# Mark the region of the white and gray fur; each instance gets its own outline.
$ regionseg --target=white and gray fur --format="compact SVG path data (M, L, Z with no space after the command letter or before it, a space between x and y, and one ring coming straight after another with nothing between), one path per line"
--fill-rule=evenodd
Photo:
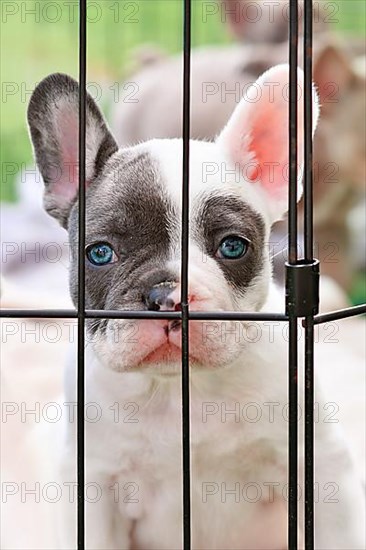
M160 321L135 321L133 339L115 338L117 327L121 334L132 322L107 320L88 324L89 342L86 349L86 402L98 403L104 413L98 423L86 423L86 481L100 484L103 496L95 503L86 502L86 547L90 549L182 549L181 392L180 361L176 359L145 364L146 355L163 336L179 348L181 335L179 324ZM256 402L264 412L264 403L287 404L287 343L281 335L282 327L274 327L274 340L242 337L253 329L247 322L194 322L190 323L191 377L192 544L195 549L283 549L287 547L286 502L282 494L287 482L287 422L281 417L270 423L263 413L257 422L239 421L222 422L220 415L211 415L204 422L202 412L208 403L224 405L228 411ZM262 159L285 161L286 107L283 103L249 105L244 98L216 143L190 142L190 237L189 292L192 311L259 311L282 307L271 284L271 266L266 246L271 224L286 211L286 189L273 190L261 181L248 181L236 167L236 163L256 162L255 144L261 147ZM110 265L96 268L86 263L86 308L145 311L149 308L146 297L156 285L170 285L176 305L180 300L180 246L182 159L182 140L155 140L127 149L119 149L95 103L88 96L87 117L86 244L105 240L113 245L119 260ZM77 165L78 86L70 77L57 74L46 78L35 91L29 106L28 119L37 161L45 181L45 208L67 228L73 250L70 286L73 299L77 300L77 175L68 176L66 162ZM328 482L338 483L338 504L316 504L316 548L321 549L363 549L363 494L344 444L333 424L318 424L316 432L316 479L322 487ZM263 496L256 502L217 495L202 496L207 483L230 487L254 483L263 488L269 483L275 484L273 499ZM237 261L222 260L214 254L221 237L228 234L239 234L251 241L247 255ZM61 467L64 480L75 480L75 426L68 423L62 445ZM59 548L75 547L75 507L66 502ZM122 409L128 402L136 405L138 423L115 422L108 408L116 402ZM120 487L132 482L138 487L138 498L132 501L122 497L117 504L109 487L118 482ZM69 366L64 401L74 401L75 362ZM258 85L269 79L287 80L288 68L280 66L265 74ZM208 165L228 169L224 176L221 169L209 176L205 171ZM267 112L265 130L261 121L262 112ZM273 123L279 113L283 113L278 125ZM319 108L314 100L315 123ZM280 186L278 174L272 186Z

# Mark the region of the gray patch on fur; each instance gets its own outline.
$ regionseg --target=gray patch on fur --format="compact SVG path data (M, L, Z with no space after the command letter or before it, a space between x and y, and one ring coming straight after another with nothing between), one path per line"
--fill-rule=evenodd
M234 195L224 195L213 194L205 196L201 196L200 205L193 217L194 227L194 238L205 253L215 259L231 287L243 293L253 280L260 272L263 266L263 253L265 233L264 219L256 211L239 197ZM215 254L222 240L229 235L236 235L248 239L251 243L247 252L242 259L231 260L216 258Z
M178 215L163 186L158 168L148 153L140 154L128 150L118 152L109 159L103 171L86 192L86 245L102 241L111 243L119 259L116 263L98 267L86 262L86 308L98 309L147 310L146 297L153 286L164 281L178 281L178 274L169 272L166 268L171 246L171 236L177 232ZM71 294L75 304L77 303L77 261L78 217L77 202L70 215L69 232L73 258L70 281ZM105 325L93 321L94 330Z

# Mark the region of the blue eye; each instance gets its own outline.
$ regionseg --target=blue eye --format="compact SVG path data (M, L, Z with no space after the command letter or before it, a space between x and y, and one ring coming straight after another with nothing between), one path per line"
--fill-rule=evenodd
M238 259L244 256L248 249L249 241L246 239L238 236L232 235L234 236L229 236L222 240L216 254L217 257L225 259Z
M112 263L116 260L116 255L111 245L101 242L89 246L86 250L86 254L88 259L93 265L100 266L106 265Z

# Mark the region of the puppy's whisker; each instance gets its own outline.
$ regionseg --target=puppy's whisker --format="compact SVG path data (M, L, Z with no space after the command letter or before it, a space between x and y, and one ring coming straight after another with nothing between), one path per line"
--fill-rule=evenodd
M141 411L143 411L147 409L150 404L154 399L161 389L161 387L159 384L155 384L155 386L152 393L149 397L149 398L144 404L141 408Z
M287 255L288 247L285 248L279 251L275 254L270 257L271 261L272 260L282 254L286 253L286 257Z

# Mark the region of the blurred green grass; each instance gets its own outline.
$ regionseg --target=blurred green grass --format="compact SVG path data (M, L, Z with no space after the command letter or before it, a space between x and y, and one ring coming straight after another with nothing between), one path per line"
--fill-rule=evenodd
M78 74L78 36L77 1L67 3L62 0L44 3L48 8L37 8L36 4L43 4L32 0L25 2L7 2L19 10L13 14L5 12L2 1L1 64L2 97L1 102L1 146L0 151L2 171L1 186L1 200L14 201L16 197L14 185L17 168L21 169L33 160L26 125L26 110L31 91L40 80L51 72L66 72L77 78ZM131 50L143 43L156 44L170 52L179 51L182 47L182 0L140 0L131 2L126 0L103 0L96 2L89 1L88 46L88 80L106 86L121 80L129 64ZM193 0L193 44L225 42L227 38L218 18L211 18L207 24L200 24L203 1ZM60 7L52 9L51 4L56 4ZM111 98L113 92L109 90L108 94Z
M5 2L1 0L1 104L0 160L1 164L1 201L16 201L15 183L16 173L33 161L26 123L26 108L32 90L39 81L51 72L66 72L78 78L78 36L77 1L69 2L62 0L41 2L34 0ZM143 43L155 44L170 52L179 51L182 47L182 0L89 0L88 47L88 80L99 83L107 90L111 83L119 82L128 71L132 49ZM192 45L229 42L225 26L221 23L219 13L208 17L204 23L202 14L208 4L207 0L193 0ZM341 32L361 34L365 32L366 3L362 0L339 0L333 18L338 20L337 27ZM212 10L215 5L213 1L209 2ZM109 89L109 98L113 92Z

